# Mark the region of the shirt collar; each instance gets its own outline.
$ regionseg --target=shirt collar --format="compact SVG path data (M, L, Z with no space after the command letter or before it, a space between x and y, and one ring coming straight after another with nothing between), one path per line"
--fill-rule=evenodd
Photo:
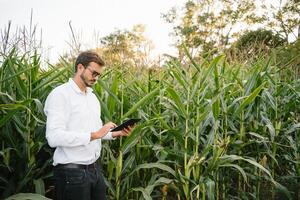
M72 78L71 79L70 77L68 82L74 90L76 92L82 94L83 94L85 93L81 91L79 87ZM89 94L93 92L93 89L91 87L87 87L86 90L87 90L87 94Z

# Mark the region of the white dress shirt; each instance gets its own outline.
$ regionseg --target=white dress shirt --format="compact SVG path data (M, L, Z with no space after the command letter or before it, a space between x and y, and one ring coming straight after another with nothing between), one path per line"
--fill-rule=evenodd
M53 157L53 165L71 163L82 164L87 165L95 162L100 157L101 149L101 139L96 139L97 140L90 141L92 132L98 131L102 126L100 104L92 89L88 87L86 93L82 92L75 82L71 78L68 82L54 89L49 95L46 100L44 110L47 117L46 132L46 137L49 145L56 148ZM109 133L102 138L103 139L113 139L110 131Z

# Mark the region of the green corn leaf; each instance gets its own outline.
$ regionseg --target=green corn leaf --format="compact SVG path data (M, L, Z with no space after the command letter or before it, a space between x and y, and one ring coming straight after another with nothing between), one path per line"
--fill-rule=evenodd
M245 98L238 108L236 112L239 113L248 105L253 102L258 95L261 91L263 88L265 84L265 82L263 83L253 91L250 95Z
M20 193L15 195L14 195L7 198L6 200L52 200L50 199L45 197L39 194L27 193Z
M24 73L33 69L38 68L38 66L32 66L34 67L26 68L25 69L18 72L14 74L13 75L3 79L4 80L0 80L0 84L3 84L1 83L6 82L10 80L11 79L15 78L20 75Z
M35 186L35 193L42 195L45 195L45 188L44 181L41 179L37 179L33 181L33 182Z
M122 151L124 155L137 143L139 139L142 135L141 132L142 126L138 126L136 127L135 127L131 134L127 137L125 141L122 145L121 147L121 151Z
M109 93L109 95L111 95L117 104L118 103L120 106L122 104L120 100L118 98L107 86L103 81L101 78L97 80L99 81L98 82L101 86L102 87L106 90L105 91Z
M199 73L201 71L199 67L194 60L190 54L187 47L185 47L187 46L183 44L184 51L186 55L187 55L192 64Z
M0 127L4 126L16 113L17 112L19 111L17 109L13 109L15 110L12 110L6 114L4 116L1 120L0 118Z
M227 159L231 159L232 161L237 160L241 160L245 161L258 168L264 172L269 176L273 183L275 183L274 179L272 177L271 173L265 168L261 165L255 161L250 159L241 157L242 156L232 155L224 155L226 156L222 156L222 158Z
M170 167L164 164L160 163L144 163L146 164L141 164L136 167L133 172L132 172L128 175L130 176L137 171L141 169L148 169L157 168L167 172L174 176L175 176L175 171Z
M181 100L180 96L171 88L167 88L167 92L171 95L172 99L175 103L177 107L180 111L182 114L182 115L186 117L187 115L186 111L185 111L183 102Z
M147 200L152 200L152 199L151 195L147 192L147 190L141 187L136 187L138 188L132 188L133 191L141 192L143 196L144 199Z
M33 88L32 92L34 93L38 91L40 89L45 87L50 84L52 84L54 80L61 76L61 74L65 73L65 72L69 69L65 68L61 70L56 72L57 73L47 79L44 79L46 80L41 82L34 88Z
M159 88L156 88L141 99L136 103L135 104L132 108L123 115L122 120L126 118L136 111L139 107L143 106L159 92Z
M286 132L286 134L291 134L289 133L295 132L300 129L300 123L296 123L298 124L293 124Z
M221 55L213 59L213 61L211 62L209 67L204 74L202 80L201 78L201 83L204 87L206 85L206 81L209 77L209 76L217 65L224 57L225 56Z
M215 182L213 180L209 179L208 179L205 184L206 185L206 189L207 195L209 200L214 200L215 198Z
M225 167L234 168L238 170L242 176L246 183L247 183L247 177L246 173L243 169L243 168L238 165L234 164L223 164L219 166L221 167Z

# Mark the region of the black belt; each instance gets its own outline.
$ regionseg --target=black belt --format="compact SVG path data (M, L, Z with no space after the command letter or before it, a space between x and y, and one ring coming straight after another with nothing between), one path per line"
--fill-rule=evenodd
M96 162L88 165L78 164L73 163L63 164L59 164L55 166L55 168L60 169L96 169L98 165L97 164Z

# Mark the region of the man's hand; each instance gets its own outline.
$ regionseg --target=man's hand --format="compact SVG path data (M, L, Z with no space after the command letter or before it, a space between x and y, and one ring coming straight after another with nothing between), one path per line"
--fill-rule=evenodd
M112 132L112 136L113 138L118 137L120 137L125 136L125 137L129 136L132 131L132 130L134 127L135 126L130 126L126 128L124 128L124 129L120 131L116 131Z
M96 132L92 132L91 135L91 141L97 139L104 137L109 131L117 126L117 125L112 122L109 122L104 125L103 126L103 127Z

